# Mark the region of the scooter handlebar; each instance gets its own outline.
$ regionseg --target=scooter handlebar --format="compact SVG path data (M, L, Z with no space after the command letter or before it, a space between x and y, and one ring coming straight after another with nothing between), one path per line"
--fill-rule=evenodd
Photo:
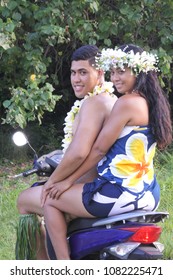
M35 173L39 176L43 177L44 176L50 176L52 173L56 168L61 160L62 156L62 151L60 150L56 150L48 154L41 156L41 157L34 160L34 165L32 169L28 170L16 175L12 176L12 178L25 177L26 177Z
M33 169L28 170L19 174L13 175L15 176L10 176L10 178L11 178L26 177L30 175L38 172L38 169L37 168L33 168Z
M25 177L26 177L33 174L38 172L38 169L37 168L33 168L33 169L28 170L22 173L24 178Z

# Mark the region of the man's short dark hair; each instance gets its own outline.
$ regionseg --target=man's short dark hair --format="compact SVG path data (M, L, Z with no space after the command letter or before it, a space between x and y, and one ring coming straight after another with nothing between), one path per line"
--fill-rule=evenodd
M74 51L73 55L72 53L71 62L74 61L84 60L88 60L90 65L93 66L95 66L95 58L100 52L97 46L93 45L85 45L83 46Z

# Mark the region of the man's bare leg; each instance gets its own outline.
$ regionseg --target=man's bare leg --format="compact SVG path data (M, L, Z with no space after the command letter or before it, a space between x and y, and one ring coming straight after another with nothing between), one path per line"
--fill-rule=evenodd
M17 201L17 206L18 210L21 215L30 214L36 213L38 216L39 221L40 219L40 234L37 234L36 239L37 237L37 253L36 258L39 260L44 260L49 259L47 252L46 245L46 236L45 225L44 227L42 216L43 218L43 210L41 207L41 202L40 197L41 199L42 186L35 186L37 187L30 188L23 191L20 194Z

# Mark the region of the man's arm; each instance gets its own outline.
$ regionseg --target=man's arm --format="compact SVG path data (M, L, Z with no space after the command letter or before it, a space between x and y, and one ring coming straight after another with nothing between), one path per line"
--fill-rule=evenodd
M46 184L46 186L53 183L64 180L64 179L72 174L84 161L88 155L97 137L97 136L101 129L104 121L105 115L104 110L104 102L98 102L97 97L93 97L86 100L85 101L82 106L79 115L79 122L71 143L65 153L59 165L55 170L51 176Z

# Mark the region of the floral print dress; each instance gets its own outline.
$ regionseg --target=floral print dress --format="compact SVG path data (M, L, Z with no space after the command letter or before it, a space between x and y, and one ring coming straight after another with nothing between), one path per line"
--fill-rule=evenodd
M153 158L155 154L156 144L154 137L149 126L126 126L117 140L110 149L104 158L98 163L98 171L99 177L92 182L84 185L83 198L83 202L88 212L94 216L103 217L118 214L135 210L143 210L150 211L156 209L158 206L160 198L160 188L155 175L153 167Z

